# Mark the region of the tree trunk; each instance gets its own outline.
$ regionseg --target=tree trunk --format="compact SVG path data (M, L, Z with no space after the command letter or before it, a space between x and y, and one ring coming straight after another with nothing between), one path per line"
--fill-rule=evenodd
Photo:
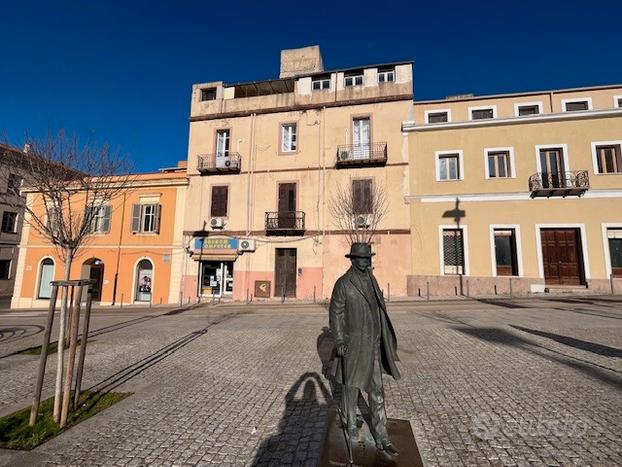
M69 286L62 286L61 304L59 326L59 331L57 355L57 368L55 392L54 409L53 415L56 422L60 423L61 407L61 402L62 392L64 351L65 343L65 331L66 325L67 303L69 299ZM65 253L65 267L63 280L68 281L70 277L72 263L75 250L70 248L66 248Z

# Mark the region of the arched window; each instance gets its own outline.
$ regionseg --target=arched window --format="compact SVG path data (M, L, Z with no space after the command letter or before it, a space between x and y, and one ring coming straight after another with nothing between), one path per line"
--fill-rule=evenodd
M137 264L135 300L148 302L152 300L153 280L153 265L149 259L143 259Z
M50 258L45 258L40 262L39 284L37 297L40 299L49 299L51 295L52 288L51 283L54 277L54 261Z

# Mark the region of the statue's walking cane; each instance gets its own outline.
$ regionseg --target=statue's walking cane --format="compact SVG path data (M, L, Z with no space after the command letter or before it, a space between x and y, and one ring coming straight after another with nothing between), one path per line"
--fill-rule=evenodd
M352 443L348 429L348 412L347 412L350 407L348 403L348 389L346 377L345 362L345 355L340 356L341 364L341 370L343 386L343 391L344 411L338 409L340 413L342 421L342 425L348 453L348 465L354 465L353 456Z

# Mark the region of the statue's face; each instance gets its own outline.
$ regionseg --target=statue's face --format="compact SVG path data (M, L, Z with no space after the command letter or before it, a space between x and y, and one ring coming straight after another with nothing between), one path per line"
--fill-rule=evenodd
M352 265L362 272L365 272L371 265L371 258L367 257L355 257L351 258Z

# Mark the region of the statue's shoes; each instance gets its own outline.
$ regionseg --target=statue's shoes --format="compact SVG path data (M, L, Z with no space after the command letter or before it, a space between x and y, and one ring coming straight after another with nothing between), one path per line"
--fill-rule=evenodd
M399 451L395 448L391 442L387 440L388 441L380 441L376 442L376 445L377 449L385 451L388 455L393 456L397 456L399 455Z

